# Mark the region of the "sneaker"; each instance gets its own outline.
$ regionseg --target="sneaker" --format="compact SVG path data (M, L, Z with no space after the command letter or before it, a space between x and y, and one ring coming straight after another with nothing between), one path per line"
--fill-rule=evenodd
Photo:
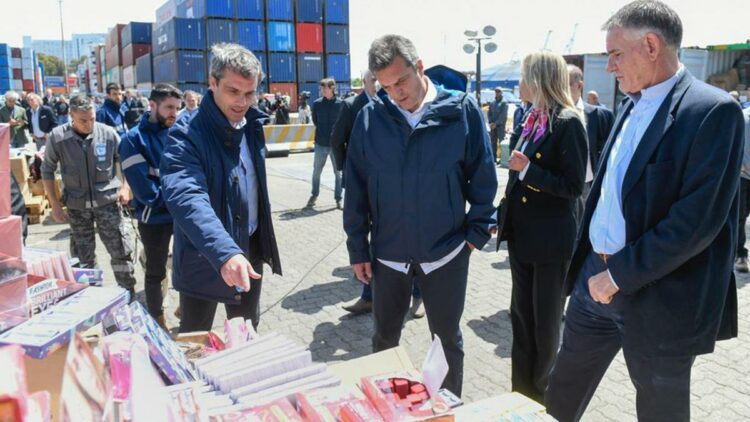
M742 273L746 273L750 272L750 268L748 264L748 260L747 257L738 257L735 263L735 270L738 272Z
M354 303L350 305L344 306L343 305L343 309L350 313L354 315L366 314L372 312L372 301L366 301L360 298Z
M417 319L424 317L425 313L424 312L423 302L421 298L413 298L412 300L412 304L410 309L410 313L412 317L412 318Z
M337 200L336 203L336 207L338 210L342 210L343 208L341 201L342 200Z
M311 196L308 201L306 207L311 207L315 206L317 198L316 196Z
M178 305L174 312L174 315L177 319L181 319L181 307Z

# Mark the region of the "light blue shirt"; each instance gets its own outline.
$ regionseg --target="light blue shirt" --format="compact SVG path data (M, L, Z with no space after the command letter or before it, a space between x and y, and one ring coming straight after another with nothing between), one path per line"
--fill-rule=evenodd
M248 199L248 223L249 225L248 230L250 236L256 231L258 225L258 193L259 189L258 180L252 160L252 152L248 146L246 136L243 137L240 147L240 158L243 171L245 175L246 188ZM238 127L244 127L246 120L243 121Z
M680 65L679 71L670 78L658 84L643 90L637 95L630 96L635 105L625 119L610 152L601 188L601 194L594 211L589 230L589 238L594 252L601 254L614 255L626 246L626 223L624 219L622 208L622 184L631 161L643 136L666 97L673 88L684 71L684 67Z

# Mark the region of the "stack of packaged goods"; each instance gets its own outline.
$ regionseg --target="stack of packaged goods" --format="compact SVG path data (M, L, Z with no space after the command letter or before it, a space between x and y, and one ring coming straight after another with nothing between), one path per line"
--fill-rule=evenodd
M137 73L136 68L138 59L146 55L150 56L152 45L152 24L144 22L129 22L123 29L121 39L123 47L121 52L123 71L123 84L125 88L136 88L138 83Z

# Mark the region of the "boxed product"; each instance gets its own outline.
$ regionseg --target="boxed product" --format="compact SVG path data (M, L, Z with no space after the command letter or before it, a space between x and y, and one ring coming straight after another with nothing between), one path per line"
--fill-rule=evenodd
M104 278L102 269L75 268L72 268L71 272L72 272L74 282L87 283L91 285L97 286L101 286Z
M4 218L11 215L11 184L10 177L12 177L9 171L5 170L0 170L0 218Z
M335 421L339 419L340 411L343 406L349 402L357 399L354 393L348 389L343 387L336 388L319 389L296 394L297 407L300 414L306 421L313 422L324 422Z
M0 171L8 171L10 168L10 128L9 124L5 123L0 123Z
M33 275L28 275L27 290L29 305L32 315L37 314L55 305L65 298L86 288L88 284L77 283L70 281L51 278L50 279Z
M0 366L4 375L0 377L0 421L23 421L27 412L27 398L28 394L26 380L26 375L25 366L23 360L23 353L20 347L12 345L0 348Z
M87 422L103 421L106 413L108 402L108 380L99 359L95 357L90 347L77 332L71 340L65 360L60 396L62 420L66 421Z
M455 414L456 420L467 421L505 421L554 422L555 419L546 414L544 406L518 393L508 393L498 396L492 397L462 406L455 410Z
M433 420L446 421L453 421L454 417L450 406L438 395L430 395L418 374L413 371L403 371L384 375L363 377L361 381L361 387L364 393L380 414L384 420L395 421Z
M340 408L339 419L342 422L378 422L383 420L378 412L367 399L360 399L347 402Z
M11 215L0 219L0 248L0 254L18 258L22 257L23 245L23 224L21 216Z
M6 331L23 323L29 319L28 301L26 292L27 284L27 275L24 262L17 258L0 255L0 332Z
M70 259L67 252L52 249L38 248L23 248L23 257L27 264L29 272L35 275L72 281L75 281L73 272L70 263Z
M210 416L209 420L212 422L255 422L259 421L266 422L301 422L304 420L296 411L293 405L286 399L280 399L260 406L256 406L241 410L231 411L225 413L219 412Z

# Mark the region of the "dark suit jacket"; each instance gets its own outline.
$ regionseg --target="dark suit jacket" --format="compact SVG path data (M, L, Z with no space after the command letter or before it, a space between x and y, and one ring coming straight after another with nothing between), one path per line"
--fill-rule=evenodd
M42 132L46 133L50 133L54 127L58 125L57 119L55 114L51 107L44 105L40 105L39 123L39 127ZM29 125L30 133L33 137L33 130L32 111L30 107L27 110L27 116Z
M588 140L589 152L589 158L591 161L592 169L595 173L601 153L608 138L614 123L614 115L612 111L602 106L596 106L588 104L584 104L584 111L586 118L586 128Z
M622 204L626 227L626 246L608 259L608 269L620 291L616 294L625 296L623 347L652 356L686 356L712 352L716 339L737 336L737 304L733 265L738 233L738 183L743 144L743 118L738 104L726 93L696 80L686 70L659 109L642 138L629 166L622 185ZM586 206L564 292L570 292L591 246L589 238L589 226L601 193L601 186L612 145L634 103L628 99L620 109L615 125L607 143Z
M371 100L364 91L353 97L348 98L342 102L341 108L332 130L331 137L331 146L337 170L342 170L344 166L349 138L357 115L362 108Z
M583 190L586 164L586 136L583 124L577 113L572 110L563 110L553 114L551 130L535 143L531 140L524 151L531 163L523 181L519 180L519 172L511 171L504 198L498 211L498 226L501 240L510 239L520 262L537 263L551 263L569 260L573 251L577 225L575 217L576 203Z

